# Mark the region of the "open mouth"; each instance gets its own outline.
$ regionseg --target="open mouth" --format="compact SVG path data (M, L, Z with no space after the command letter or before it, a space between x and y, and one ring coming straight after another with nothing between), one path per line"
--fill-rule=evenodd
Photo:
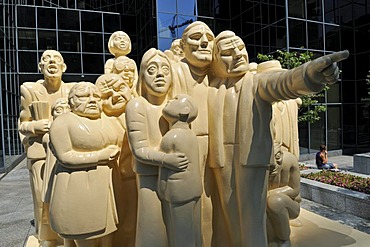
M52 64L53 65L49 65L47 68L47 71L52 74L59 72L58 71L58 67L57 66Z
M236 62L234 66L237 67L238 67L245 64L245 60L243 59L239 59L238 62Z

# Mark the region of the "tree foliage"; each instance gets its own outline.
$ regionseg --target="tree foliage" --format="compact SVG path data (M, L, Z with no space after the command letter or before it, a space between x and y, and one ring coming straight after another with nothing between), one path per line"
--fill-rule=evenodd
M324 93L314 94L306 95L301 97L302 104L299 110L298 122L306 122L313 123L320 120L320 113L326 111L326 106L320 103L319 104L319 99L325 97ZM274 55L266 55L259 53L257 57L258 61L261 62L272 60L278 60L281 64L283 68L290 69L297 67L311 60L313 56L313 53L308 51L302 53L296 52L292 52L277 50ZM330 89L326 86L323 91ZM370 74L369 79L370 81ZM370 104L370 97L369 102Z

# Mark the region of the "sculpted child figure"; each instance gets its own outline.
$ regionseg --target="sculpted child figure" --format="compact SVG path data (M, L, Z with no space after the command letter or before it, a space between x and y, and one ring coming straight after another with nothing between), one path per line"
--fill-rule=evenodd
M168 123L162 117L162 110L166 103L172 96L172 86L173 74L169 60L163 52L152 48L143 55L140 67L139 81L137 87L138 94L141 97L131 99L126 108L126 121L128 134L128 138L132 153L134 157L133 168L136 175L138 190L138 205L136 239L136 247L163 247L168 246L165 226L162 217L161 203L157 195L157 190L159 167L166 167L173 170L180 171L186 167L189 161L185 154L181 153L165 153L159 150L159 146L162 138L162 134L168 130Z
M115 199L119 222L117 229L113 234L113 246L118 246L135 247L136 218L137 212L137 193L136 178L132 168L132 155L129 147L126 129L125 116L126 105L132 97L130 88L129 87L122 77L116 74L104 74L99 77L95 83L99 89L102 95L102 108L103 112L102 117L113 123L120 123L115 125L117 129L113 130L119 140L123 140L118 144L121 148L118 160L118 167L113 167L112 173Z
M120 149L118 144L120 141L113 130L117 128L114 123L101 118L101 95L98 89L94 84L87 82L80 82L71 89L68 99L72 112L65 113L56 118L50 129L50 141L57 161L50 202L50 220L53 230L65 239L65 247L112 246L112 232L116 231L117 217L111 175L113 167L117 166L117 159Z
M267 193L267 232L269 247L290 247L290 220L299 217L301 199L300 194L300 171L297 157L288 151L282 151L279 144L275 142L275 158L276 162L271 171L269 177L269 189Z
M50 175L44 173L52 170L46 162L46 158L48 151L48 135L49 129L52 119L50 108L55 102L59 98L67 97L70 89L74 84L70 83L67 84L62 81L62 75L66 70L67 66L64 62L62 55L57 51L53 50L45 50L42 55L38 67L44 78L35 82L25 82L20 86L21 98L21 109L19 121L19 131L22 142L25 147L27 155L27 166L29 170L32 195L33 199L34 207L36 237L43 246L54 246L59 238L56 233L51 230L48 219L47 205L43 203L44 178Z
M108 43L108 48L111 54L114 55L114 58L108 59L105 64L105 74L114 73L120 75L129 86L132 90L136 86L138 78L138 74L137 67L135 61L126 56L131 52L131 41L129 36L125 32L121 31L115 31L110 37Z
M272 116L272 103L279 100L294 99L302 95L321 91L326 83L331 84L336 82L339 75L338 62L348 57L348 51L339 52L324 56L291 70L282 69L257 73L249 71L248 55L243 41L231 31L223 31L215 39L215 48L212 69L209 75L210 85L216 89L211 89L208 96L209 118L209 132L210 144L209 165L212 169L215 176L224 218L226 222L224 231L228 237L230 243L222 243L221 240L212 242L214 246L267 246L266 219L266 207L268 172L269 166L274 163L273 154L273 145L270 124Z
M201 229L201 209L200 198L203 192L202 183L201 170L200 172L198 145L196 135L190 130L189 125L197 116L197 107L191 97L187 95L180 94L166 104L162 111L164 118L170 123L170 130L164 135L160 144L160 151L167 153L174 153L179 152L184 153L189 160L187 167L180 171L176 171L165 167L160 167L159 172L158 195L162 202L162 206L163 216L166 227L169 246L173 247L202 246Z

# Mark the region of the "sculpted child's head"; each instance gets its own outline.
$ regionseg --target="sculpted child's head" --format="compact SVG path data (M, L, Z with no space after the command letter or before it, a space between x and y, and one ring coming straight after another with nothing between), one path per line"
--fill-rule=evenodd
M180 121L190 123L195 120L198 114L198 109L196 104L191 96L183 94L178 94L175 98L168 101L168 102L163 109L162 112L163 115L166 120L171 123L173 122Z
M108 48L111 54L115 56L116 57L121 56L125 56L131 52L131 42L130 38L125 32L121 31L115 31L110 37L108 43Z
M61 98L57 99L51 109L52 115L54 119L66 112L70 112L71 110L71 109L68 103L68 99L66 98Z

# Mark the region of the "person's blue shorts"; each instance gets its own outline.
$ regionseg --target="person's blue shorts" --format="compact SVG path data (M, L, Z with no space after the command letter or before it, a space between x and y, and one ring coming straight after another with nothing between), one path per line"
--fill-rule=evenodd
M335 169L335 165L334 167L333 163L326 163L328 164L324 164L319 167L319 169L327 170L328 169Z

